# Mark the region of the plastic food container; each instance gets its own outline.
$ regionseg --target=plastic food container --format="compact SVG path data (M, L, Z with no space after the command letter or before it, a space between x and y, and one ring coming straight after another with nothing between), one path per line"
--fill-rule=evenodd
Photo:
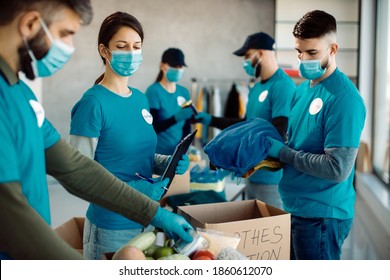
M176 242L175 243L173 247L176 252L180 254L182 254L188 256L192 253L199 250L207 249L209 246L209 244L207 240L199 234L198 234L196 230L190 230L189 234L193 237L193 241L190 243L188 243L182 240L181 239Z

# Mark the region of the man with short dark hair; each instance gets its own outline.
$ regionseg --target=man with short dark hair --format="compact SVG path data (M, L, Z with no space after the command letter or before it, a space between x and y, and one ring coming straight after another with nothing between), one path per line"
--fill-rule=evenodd
M298 86L292 106L288 132L288 145L274 140L269 154L280 159L285 165L279 188L286 211L291 212L291 259L340 259L343 243L352 226L354 214L355 192L353 185L354 165L364 124L366 112L363 100L355 86L336 66L336 56L338 49L336 38L336 21L333 16L323 11L316 10L307 13L297 22L294 28L295 45L300 63L299 68L301 75L308 80Z
M161 208L158 203L131 188L108 172L102 166L78 152L65 142L45 117L44 111L31 90L17 75L20 70L31 79L50 76L59 70L70 58L74 50L73 43L73 36L78 30L81 24L88 24L92 18L92 10L89 0L2 0L0 6L0 119L0 223L2 227L0 231L0 259L82 259L82 255L65 243L50 227L50 212L46 173L53 176L71 193L85 200L92 202L119 213L145 226L151 224L190 242L193 238L185 231L193 227L183 218ZM165 187L168 181L161 181L152 187Z

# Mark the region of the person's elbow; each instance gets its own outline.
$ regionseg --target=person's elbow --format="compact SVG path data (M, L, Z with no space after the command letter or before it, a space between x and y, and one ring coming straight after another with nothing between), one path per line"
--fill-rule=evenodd
M331 175L328 179L336 183L341 183L348 179L351 174L352 170L352 168L343 168L339 166L338 167L333 169L333 171Z

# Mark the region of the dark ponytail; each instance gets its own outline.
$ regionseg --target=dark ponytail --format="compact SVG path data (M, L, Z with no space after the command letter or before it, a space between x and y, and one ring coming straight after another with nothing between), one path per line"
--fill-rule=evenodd
M100 83L103 79L105 74L103 72L96 80L94 84L95 84L95 85Z
M141 23L133 16L125 12L118 11L110 15L105 19L101 25L98 37L98 49L100 44L102 44L107 47L109 44L109 42L121 27L125 26L129 27L138 33L141 38L141 42L143 42L144 36L143 29ZM102 81L104 77L104 73L95 81L95 85L96 84ZM105 58L101 56L104 65L106 63Z
M160 82L162 80L163 76L164 75L162 70L160 70L155 82Z

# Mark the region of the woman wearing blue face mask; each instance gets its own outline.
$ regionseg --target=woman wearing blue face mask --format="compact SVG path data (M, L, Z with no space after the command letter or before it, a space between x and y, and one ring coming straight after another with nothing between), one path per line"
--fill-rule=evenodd
M135 88L128 86L130 76L136 72L142 61L143 30L141 25L135 17L123 12L116 12L105 19L101 26L98 39L98 50L105 66L105 71L96 81L94 86L87 91L72 109L71 118L70 143L82 152L97 161L117 177L135 189L155 200L160 200L168 181L155 182L152 186L146 181L139 178L138 173L150 178L154 174L161 174L169 160L168 156L155 154L157 138L152 125L153 119L149 111L148 101L145 95ZM84 232L84 256L89 259L100 259L104 253L116 251L133 237L144 231L153 230L152 226L145 228L140 224L130 220L125 217L94 204L90 204L87 211ZM188 158L184 158L179 165L177 173L181 174L185 172L189 163Z
M157 135L157 152L163 154L172 154L176 146L184 136L190 133L191 127L190 120L194 113L190 107L183 108L181 107L186 101L190 100L190 95L187 89L177 84L183 76L185 63L183 53L180 49L174 48L168 48L163 54L160 66L160 71L156 80L147 90L146 93L151 109L150 111L154 120L153 125Z

